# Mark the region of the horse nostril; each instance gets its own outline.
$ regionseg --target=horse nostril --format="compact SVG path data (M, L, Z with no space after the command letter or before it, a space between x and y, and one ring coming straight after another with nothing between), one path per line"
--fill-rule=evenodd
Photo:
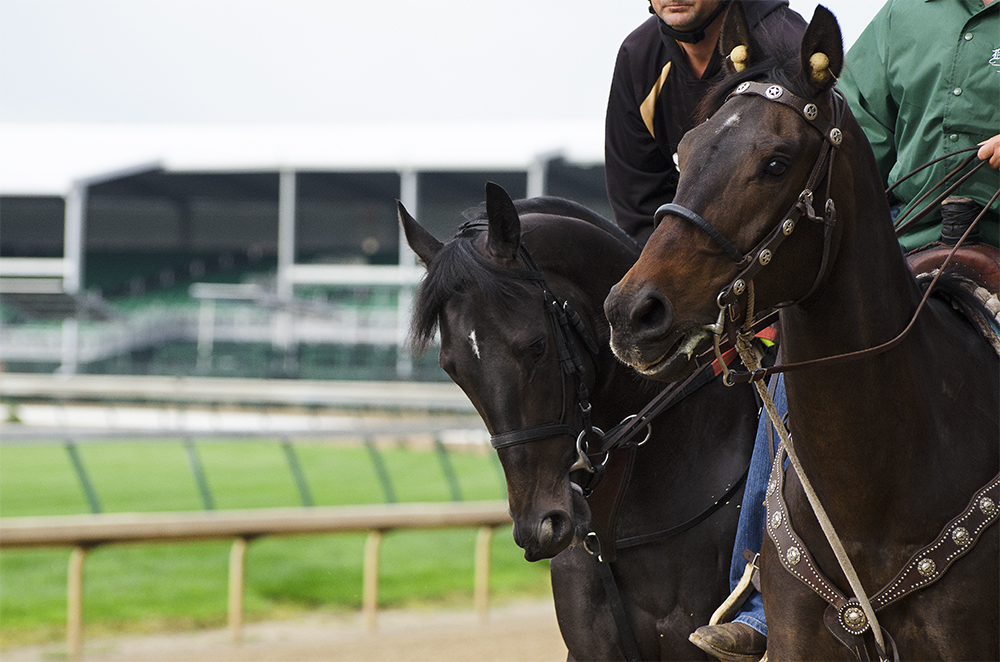
M637 306L633 313L633 318L639 326L646 327L657 325L664 318L665 310L661 302L655 299L647 299Z
M548 513L540 520L537 532L537 538L540 546L544 548L554 544L558 544L562 542L566 536L571 535L572 531L571 521L568 513L560 510L556 510Z
M636 304L632 307L630 316L634 328L648 330L662 330L670 327L672 323L672 309L665 297L657 290L650 288L645 291L642 296L636 297Z

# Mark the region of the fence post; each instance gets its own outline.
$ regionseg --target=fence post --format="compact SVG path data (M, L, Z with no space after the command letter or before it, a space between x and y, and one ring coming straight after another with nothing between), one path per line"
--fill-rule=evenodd
M237 644L241 641L243 618L243 613L245 578L245 562L248 543L248 539L240 537L234 540L230 555L229 564L228 609L228 625L232 642Z
M67 579L67 654L70 659L79 659L82 655L82 633L84 585L84 566L87 550L84 546L73 547L69 561Z
M365 619L366 627L370 630L375 630L378 602L379 553L384 532L377 530L373 530L368 535L365 543L363 565L363 601L362 608Z
M473 591L475 596L476 612L479 616L479 620L484 622L489 618L490 608L490 543L493 539L493 526L482 526L476 536L476 548L475 579Z

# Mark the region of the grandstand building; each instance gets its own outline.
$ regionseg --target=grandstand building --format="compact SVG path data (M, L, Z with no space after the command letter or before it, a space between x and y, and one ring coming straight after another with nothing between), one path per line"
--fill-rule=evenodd
M601 127L566 123L557 126L459 127L200 126L3 125L0 134L7 152L0 167L0 361L11 372L111 373L350 379L443 379L434 354L414 358L407 350L406 335L413 293L423 272L401 237L394 203L398 199L441 240L447 239L463 219L461 212L482 202L485 181L498 182L514 196L555 195L570 198L610 217L604 182Z

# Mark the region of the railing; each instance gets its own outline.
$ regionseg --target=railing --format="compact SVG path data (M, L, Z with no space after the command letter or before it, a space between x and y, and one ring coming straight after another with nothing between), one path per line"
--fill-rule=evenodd
M368 532L364 550L362 608L366 625L375 628L378 602L379 551L384 533L393 530L479 527L475 548L474 579L474 604L482 619L488 614L489 592L490 544L494 528L511 524L505 501L460 503L390 504L386 505L168 513L119 514L0 518L0 548L72 546L67 579L67 652L72 659L82 657L82 645L84 564L89 550L96 546L112 543L159 542L193 540L234 539L229 561L228 608L228 627L233 641L239 641L242 633L245 562L248 543L258 537L323 533Z
M0 518L0 548L71 547L67 580L67 651L73 659L82 655L84 565L89 549L106 544L233 539L229 562L228 625L233 641L241 639L245 562L248 543L259 537L367 531L363 564L362 614L369 629L375 627L378 602L379 555L383 534L394 530L477 527L474 570L474 605L482 618L488 613L490 545L494 528L511 524L505 500L464 502L446 450L447 440L485 444L487 436L468 400L453 383L345 382L77 375L65 377L0 373L0 396L14 405L29 425L4 425L2 445L58 444L65 447L93 514L88 515ZM120 441L159 443L182 439L188 463L206 511L163 513L102 513L101 501L80 454L80 446ZM213 510L214 502L195 450L198 444L236 437L255 443L280 443L304 507L243 510ZM387 503L381 505L316 507L295 453L294 440L358 439L367 447ZM432 436L452 503L395 503L395 491L374 439L381 436ZM421 422L359 417L349 424L321 413L329 408L438 414ZM87 429L95 421L74 418L87 413L88 403L98 404L106 419ZM218 405L257 405L253 410L219 411ZM56 428L30 425L34 414ZM147 408L141 417L128 415L139 405ZM135 429L137 419L149 423L149 429ZM149 416L149 405L156 407L157 416Z

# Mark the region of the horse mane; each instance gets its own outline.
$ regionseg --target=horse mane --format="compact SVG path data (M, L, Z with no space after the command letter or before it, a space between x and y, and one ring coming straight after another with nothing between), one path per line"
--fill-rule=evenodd
M799 41L790 39L780 28L769 28L765 25L759 24L750 31L748 47L751 53L761 54L744 71L725 75L711 85L699 104L696 115L699 123L709 118L724 104L732 90L744 81L759 81L763 79L783 86L799 96L809 87L800 76Z
M508 309L519 299L523 297L527 281L519 271L500 266L482 255L475 247L475 241L486 229L486 209L483 203L466 211L462 214L466 221L451 240L446 243L428 266L427 273L419 289L410 331L411 344L416 351L423 352L428 348L438 328L441 313L447 300L474 287L487 304ZM554 196L542 196L513 201L519 216L527 214L545 214L566 217L583 221L604 231L638 254L639 250L634 240L610 220L576 202Z
M412 347L419 352L425 352L432 341L439 324L439 319L446 301L456 295L475 287L479 295L491 305L498 305L507 308L523 293L524 280L518 280L510 269L506 269L483 256L475 247L475 239L486 230L485 226L466 222L452 240L444 244L427 269L427 273L419 289L410 331Z
M723 106L730 94L740 83L747 81L759 81L764 80L778 84L799 96L811 96L811 93L803 94L808 87L801 82L800 67L797 56L785 52L784 57L771 57L747 67L744 71L726 76L711 85L699 104L697 115L699 123L708 119Z
M638 254L639 248L634 239L623 230L615 223L600 214L577 202L556 196L538 196L530 198L515 200L514 205L519 215L532 214L546 214L566 217L584 221L606 232L628 247L634 250ZM485 202L477 206L466 210L462 215L470 222L487 220Z

